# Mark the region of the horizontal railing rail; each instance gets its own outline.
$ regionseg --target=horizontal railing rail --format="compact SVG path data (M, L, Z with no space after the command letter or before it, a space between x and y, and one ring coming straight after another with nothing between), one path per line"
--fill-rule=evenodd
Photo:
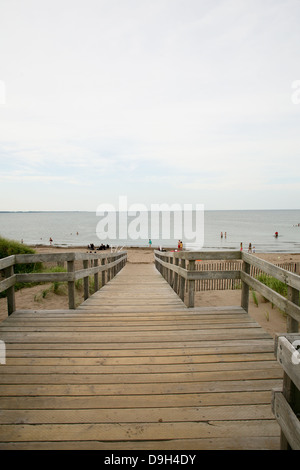
M75 281L83 278L84 284L84 301L89 297L89 277L94 275L94 287L95 293L99 288L99 274L102 273L101 286L103 286L116 275L125 264L127 260L127 251L114 253L77 253L73 252L67 253L28 254L20 255L13 255L6 258L0 259L0 272L1 276L0 285L0 293L6 291L7 300L8 316L16 310L15 295L15 287L16 283L34 283L57 282L68 282L68 300L70 309L75 309ZM17 265L36 263L56 263L60 265L67 263L67 272L43 272L21 273L15 273L13 268ZM83 262L83 269L75 269L75 262Z
M291 334L278 334L275 340L275 355L279 363L283 369L283 384L281 390L273 390L272 401L272 411L281 429L281 439L280 446L282 450L300 450L300 424L299 420L300 408L300 355L297 349L300 344L300 336L298 332Z
M155 250L154 254L156 267L188 307L194 307L195 297L195 281L209 279L240 279L242 284L241 295L241 305L247 313L249 306L249 292L250 288L258 292L265 298L270 301L287 315L287 332L299 332L300 310L299 303L300 281L300 276L250 254L239 251L235 251L179 252L163 252ZM195 269L196 260L241 260L241 268L237 270L203 271ZM268 275L284 283L287 287L287 297L285 297L255 278L249 271L254 271L251 267L256 268ZM187 298L184 297L187 290Z

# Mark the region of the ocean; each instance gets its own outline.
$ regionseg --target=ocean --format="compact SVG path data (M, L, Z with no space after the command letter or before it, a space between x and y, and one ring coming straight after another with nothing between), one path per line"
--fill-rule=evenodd
M160 212L160 218L152 218L152 214L148 213L142 217L128 214L115 214L115 226L112 226L112 219L101 217L94 212L0 212L0 236L23 242L30 245L49 245L50 236L54 245L62 247L79 246L87 247L92 242L97 248L101 243L108 244L112 247L149 247L149 237L152 241L152 247L177 248L178 238L182 240L184 249L221 250L233 250L240 249L240 243L244 244L242 249L247 250L250 242L257 252L277 252L300 253L300 210L233 210L231 211L203 211L202 227L197 226L195 213L191 215L188 237L185 232L185 225L172 213L169 221L164 219ZM164 222L171 229L164 231ZM278 231L278 237L273 236ZM191 234L195 235L193 240Z

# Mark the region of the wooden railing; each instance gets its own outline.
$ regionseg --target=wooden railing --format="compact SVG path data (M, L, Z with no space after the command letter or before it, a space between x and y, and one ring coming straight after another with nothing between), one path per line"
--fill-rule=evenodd
M195 281L195 291L220 290L235 290L241 287L241 279L203 279ZM240 271L241 269L242 259L238 260L218 260L206 262L202 260L196 261L195 265L195 269L201 271L214 271L231 270ZM275 263L274 264L290 272L300 274L300 262L293 262L289 262ZM255 266L251 265L250 272L251 276L256 278L263 274L263 271Z
M251 254L238 251L192 252L194 251L170 252L155 251L155 266L189 308L194 307L195 297L195 283L197 280L210 279L241 279L242 286L241 293L241 305L247 313L249 306L249 292L250 288L258 292L284 312L287 316L287 332L291 333L298 332L299 328L300 314L299 300L300 282L300 276L296 274L274 265ZM241 270L209 271L199 271L195 269L196 260L242 260ZM268 275L273 277L281 281L287 285L288 294L286 298L256 279L250 272L251 266L256 267ZM187 295L185 295L187 289Z
M272 400L272 410L277 421L281 428L281 441L280 446L282 450L300 450L300 424L299 420L300 412L300 354L297 348L300 344L300 336L297 332L293 334L283 334L277 335L275 342L275 354L284 371L282 390L274 390Z
M96 292L99 288L99 274L102 273L101 283L101 287L115 276L125 264L127 259L127 252L107 253L61 253L13 255L6 258L0 259L0 280L0 292L6 291L7 300L8 316L16 310L15 295L15 283L68 282L68 300L70 309L75 309L75 282L79 279L83 279L84 289L84 301L89 297L89 276L94 276L94 289ZM56 263L60 265L67 263L67 272L54 272L48 273L37 272L21 274L14 272L14 266L22 264L31 264L34 263ZM75 263L79 261L83 263L82 269L75 269Z

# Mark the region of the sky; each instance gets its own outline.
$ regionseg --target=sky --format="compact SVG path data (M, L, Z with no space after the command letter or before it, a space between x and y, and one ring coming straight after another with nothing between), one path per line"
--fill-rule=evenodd
M95 211L101 203L111 204L118 209L119 199L126 196L129 204L203 204L205 210L272 209L300 209L300 4L299 0L20 0L0 0L0 211L30 210L80 210Z

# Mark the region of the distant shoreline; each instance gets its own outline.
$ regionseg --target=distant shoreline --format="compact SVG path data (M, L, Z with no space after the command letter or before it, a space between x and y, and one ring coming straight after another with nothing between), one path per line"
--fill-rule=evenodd
M300 253L286 252L257 252L252 254L257 257L271 262L272 263L281 263L293 261L294 262L300 262ZM90 251L102 253L102 250L89 250L87 246L70 246L44 245L27 245L33 248L39 253L61 252L65 250L69 252L75 251L76 252L80 251L86 252ZM123 250L128 252L132 256L139 260L144 262L146 256L148 263L151 258L151 262L155 260L153 254L157 247L133 247L125 247L124 245ZM229 250L204 250L200 250L200 252L222 251L226 252ZM167 251L175 251L175 248L171 248L163 247ZM243 251L247 253L249 251L245 250ZM122 245L117 248L122 248ZM238 250L231 250L234 251L240 251ZM104 250L106 252L109 250Z
M58 250L66 249L69 251L73 249L77 250L78 249L89 250L88 245L83 245L51 244L34 244L26 243L26 245L32 248L39 249L60 249ZM147 246L136 246L132 245L128 246L119 244L121 245L110 245L109 249L122 248L125 250L129 249L132 250L154 250L159 249L159 247L151 245L151 247ZM275 251L257 251L251 254L257 254L262 255L267 254L274 255L278 254L290 256L300 256L300 252L284 251L277 250ZM202 248L198 250L187 249L183 249L183 251L189 251L208 252L221 251L225 252L232 251L240 251L239 248L227 248L218 247L214 248ZM167 251L177 251L177 248L173 247L169 247L163 246L163 249ZM103 251L96 248L92 251ZM242 251L248 253L247 248Z

